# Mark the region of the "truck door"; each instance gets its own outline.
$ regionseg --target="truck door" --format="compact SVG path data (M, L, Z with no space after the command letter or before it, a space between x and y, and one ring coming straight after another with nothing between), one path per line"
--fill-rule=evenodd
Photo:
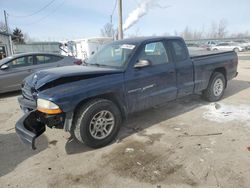
M192 94L194 89L194 76L193 63L189 56L189 54L186 46L184 42L184 41L176 39L174 40L167 41L169 42L167 43L171 46L173 57L175 62L176 68L177 81L178 97L181 97L187 95Z
M175 99L177 94L176 82L175 69L175 65L171 62L169 57L169 53L166 49L163 41L157 41L155 42L150 42L142 45L137 54L138 54L131 65L128 70L125 74L125 90L127 95L128 101L128 107L131 113L133 112L148 108L154 105L157 105L162 103L168 101ZM142 67L135 67L141 62L145 62L149 62L149 65Z

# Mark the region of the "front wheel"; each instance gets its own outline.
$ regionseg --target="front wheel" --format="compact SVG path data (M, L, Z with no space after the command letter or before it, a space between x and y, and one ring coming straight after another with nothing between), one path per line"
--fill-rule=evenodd
M215 72L212 76L209 82L207 89L203 91L203 97L207 100L211 102L213 102L217 101L221 99L224 93L225 88L226 84L226 80L224 75L223 74L219 72Z
M73 131L75 138L79 141L91 147L96 148L102 147L108 144L114 140L118 133L121 123L121 115L120 111L116 105L112 101L104 99L95 99L90 101L86 104L81 107L76 113L74 120Z

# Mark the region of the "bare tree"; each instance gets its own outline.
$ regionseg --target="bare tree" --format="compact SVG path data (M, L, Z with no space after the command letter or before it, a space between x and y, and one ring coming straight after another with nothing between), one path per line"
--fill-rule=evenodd
M104 37L114 37L115 31L112 24L110 23L106 23L101 30L101 35Z
M203 38L204 28L203 29L199 31L200 30L193 30L189 29L189 28L187 25L183 32L180 33L180 34L184 39L189 40L195 40Z
M186 26L184 30L181 35L182 35L183 38L187 40L193 39L192 38L192 34L188 26Z
M184 30L180 32L176 31L174 31L174 35L178 36L182 36L185 40L196 40L208 38L219 39L219 38L232 37L239 38L250 37L250 30L248 31L241 32L235 33L237 32L229 34L227 30L227 22L225 19L221 19L219 22L215 22L215 21L212 22L209 30L207 31L209 32L205 32L206 28L205 30L204 24L200 30L193 30L189 28L191 27L186 26Z
M164 36L170 36L172 35L168 32L164 32L163 35ZM177 36L177 35L176 34L176 36Z
M175 29L174 34L175 36L179 36L180 35L178 31L176 30Z
M138 28L133 32L135 33L132 33L128 34L128 38L133 38L141 36L140 31L140 29Z
M233 33L229 36L231 37L238 38L250 37L250 32L248 31L243 32Z
M203 37L203 31L193 31L192 39L199 40L197 39L202 39Z
M209 34L208 32L206 37L209 38L225 38L227 34L227 21L224 19L222 19L218 22L220 23L217 23L213 21L211 24L211 28Z
M217 23L213 21L211 24L210 32L207 33L207 38L217 38L217 32L218 26L217 28Z
M24 33L23 36L25 43L28 42L35 42L36 40L35 39L30 37L28 33Z
M217 34L219 38L222 38L226 37L227 31L227 24L226 20L223 19L219 21L218 28L218 34Z

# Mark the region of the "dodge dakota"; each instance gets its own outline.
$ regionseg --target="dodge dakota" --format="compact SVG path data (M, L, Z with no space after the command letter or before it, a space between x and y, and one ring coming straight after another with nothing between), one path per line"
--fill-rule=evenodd
M237 55L234 51L195 56L190 56L184 40L179 37L143 37L141 38L118 40L106 45L89 59L87 61L84 66L71 66L47 69L36 72L25 79L22 85L22 96L18 98L21 109L24 111L24 115L17 122L15 128L17 133L23 142L28 144L35 150L35 139L46 131L46 127L62 129L69 132L79 141L91 147L96 148L104 146L113 141L117 135L122 122L129 114L149 108L191 94L202 94L205 99L209 101L217 101L221 99L227 86L227 82L237 76L237 69L238 59Z

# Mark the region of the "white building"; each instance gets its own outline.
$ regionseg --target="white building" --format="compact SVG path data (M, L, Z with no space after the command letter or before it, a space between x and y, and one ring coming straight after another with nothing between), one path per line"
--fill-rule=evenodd
M12 48L11 35L4 32L1 32L0 30L0 59L5 58L3 57L11 56L12 54Z

